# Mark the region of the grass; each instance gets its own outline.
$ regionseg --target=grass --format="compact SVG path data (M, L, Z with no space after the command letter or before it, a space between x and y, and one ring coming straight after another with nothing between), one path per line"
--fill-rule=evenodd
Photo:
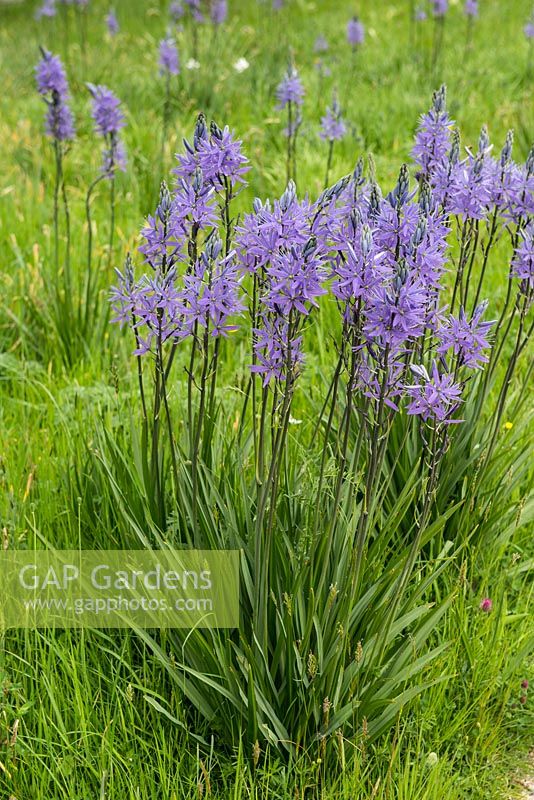
M58 330L47 306L47 291L54 279L51 220L52 162L49 142L42 135L43 104L34 91L32 70L41 44L61 53L67 63L80 135L66 159L66 179L71 207L74 276L83 276L86 260L85 191L99 170L84 81L108 83L123 100L128 113L125 137L131 168L117 179L117 231L112 263L121 265L126 249L133 249L143 217L154 209L161 177L168 174L183 136L189 136L198 110L237 131L254 166L251 185L236 202L242 212L254 196L279 196L285 185L285 151L273 95L291 48L308 91L299 143L299 191L315 196L322 189L327 153L317 134L319 119L336 86L351 134L334 152L332 178L348 173L361 153L372 153L380 183L392 187L402 161L408 161L418 115L427 109L433 88L446 81L451 113L461 126L464 144L476 144L481 125L487 122L497 150L511 126L516 132L515 159L524 161L531 143L533 117L527 47L521 30L531 9L529 0L510 0L505 13L497 0L483 2L471 49L466 51L466 28L459 3L453 3L440 59L431 71L432 22L421 27L412 46L407 2L360 2L358 10L367 27L367 41L354 60L345 44L345 24L354 9L329 2L293 2L276 14L267 2L230 2L230 21L216 39L208 26L200 32L198 72L184 70L175 83L169 137L161 160L161 128L164 82L157 77L156 49L168 23L164 4L127 1L115 4L122 30L112 42L104 32L105 4L92 0L83 52L72 12L67 41L61 20L34 22L31 2L0 7L0 65L5 80L0 101L0 140L4 143L0 182L0 531L5 547L53 546L106 548L135 546L136 535L105 474L109 439L129 458L136 421L136 384L130 356L131 342L101 316L88 345L69 363L64 350L73 329ZM451 608L430 633L428 648L446 643L448 647L423 669L422 680L428 686L378 739L329 737L324 753L316 746L295 760L262 751L255 769L247 745L231 748L221 732L215 740L148 639L128 631L5 631L0 652L0 785L3 798L169 798L361 798L365 800L492 800L512 791L510 777L531 741L532 712L519 702L520 682L532 671L532 472L525 463L533 438L527 407L514 414L525 372L516 376L507 415L514 427L500 429L497 471L505 464L509 475L509 496L463 520L477 529L455 531L456 545L442 557L447 564L430 602L450 597ZM290 510L298 505L298 481L316 481L319 460L312 446L313 423L332 361L329 309L324 310L292 412L304 421L289 437L303 474L289 476ZM94 255L98 270L98 308L105 309L108 286L108 190L101 183L93 198ZM220 393L228 404L228 420L219 422L226 437L238 412L248 357L244 341L237 340L232 358L225 359ZM506 266L504 241L492 256L488 285L493 310L500 311ZM319 32L328 38L330 77L319 78L313 44ZM161 652L170 657L175 647L171 632L154 634ZM189 29L178 40L183 65L193 53ZM484 594L493 597L494 613L483 615L477 605ZM419 577L442 555L429 550ZM242 55L251 65L238 75L231 66ZM172 400L179 420L183 379ZM146 510L132 489L133 507L141 518ZM124 486L134 483L125 471Z

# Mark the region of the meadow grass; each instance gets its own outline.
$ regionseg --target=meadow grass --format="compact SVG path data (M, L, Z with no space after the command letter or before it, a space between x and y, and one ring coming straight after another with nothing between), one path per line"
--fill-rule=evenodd
M236 130L252 163L251 184L236 201L237 210L245 212L254 196L279 196L285 185L284 121L275 107L274 92L292 50L307 90L299 148L298 191L315 197L322 190L327 152L317 135L319 120L336 86L351 134L334 149L332 179L350 172L360 154L372 154L380 183L392 188L401 163L409 160L415 126L437 85L447 82L450 112L462 128L463 144L475 145L483 122L499 149L509 128L516 130L515 159L523 162L531 144L533 125L532 84L522 27L531 9L529 0L483 1L471 48L466 50L466 27L459 2L451 6L440 60L431 68L433 21L411 30L408 2L360 2L357 9L367 28L366 42L354 59L345 41L345 24L354 9L334 2L292 2L278 13L266 2L230 2L229 22L215 35L207 25L199 34L199 71L183 70L174 82L169 136L161 152L164 84L157 74L157 43L168 25L165 4L126 0L115 4L122 31L111 41L103 28L107 4L94 0L89 8L84 49L71 13L68 32L60 19L35 21L31 2L0 7L0 65L4 83L0 99L0 135L3 157L0 172L0 527L4 547L125 548L139 544L133 523L151 525L134 470L110 461L113 451L130 458L138 420L131 340L107 324L107 293L113 277L108 267L108 186L100 185L93 200L94 248L99 290L93 335L71 360L65 346L77 337L70 326L59 329L50 312L48 288L53 280L51 209L52 162L49 143L42 134L43 104L35 92L33 71L39 43L62 55L68 70L79 133L65 162L72 221L72 262L75 277L84 276L87 241L84 196L99 167L84 81L107 83L124 102L129 170L117 178L117 225L112 265L121 266L126 250L135 248L138 228L156 203L161 177L167 178L183 136L189 136L199 110ZM133 798L347 798L374 800L442 800L503 798L514 791L512 774L532 740L532 712L519 702L520 684L532 671L532 472L528 463L532 442L524 364L514 380L492 475L509 474L490 505L461 518L467 529L447 529L455 545L435 552L430 542L416 576L421 583L439 562L444 570L423 599L431 605L450 598L450 608L436 623L424 648L447 646L422 669L420 682L427 687L378 739L330 737L324 752L316 746L298 757L263 751L254 769L248 742L232 748L188 707L187 699L159 652L171 659L176 646L171 631L142 636L127 631L5 631L0 652L0 788L4 798ZM315 327L292 414L303 421L290 432L290 446L299 470L284 477L288 518L297 517L302 485L315 485L320 460L313 442L314 422L330 375L334 310L326 306ZM241 407L248 359L246 340L237 336L230 358L224 358L218 395L226 397L226 418L218 421L221 441L229 441ZM503 242L492 254L487 286L494 317L502 307L507 259ZM312 45L320 32L328 38L330 77L320 78ZM184 419L184 375L171 398L176 419ZM193 54L189 28L177 36L182 64ZM236 482L236 530L247 514ZM481 614L478 601L487 594L494 600L493 614ZM231 65L241 56L251 63L240 75ZM228 456L229 475L239 475L239 458ZM458 491L460 500L468 493L469 473Z

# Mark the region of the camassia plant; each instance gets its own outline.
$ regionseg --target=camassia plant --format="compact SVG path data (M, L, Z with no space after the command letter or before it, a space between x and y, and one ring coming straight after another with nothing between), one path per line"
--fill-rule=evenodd
M419 125L413 154L417 165L416 184L403 164L396 185L387 194L365 176L363 162L314 200L300 199L291 180L279 200L253 202L251 211L236 223L231 206L250 168L239 139L200 116L176 168L173 193L162 183L158 206L142 231L145 274L138 278L130 256L111 294L116 321L132 330L140 398L139 427L133 426L134 459L129 459L119 438L108 436L100 450L103 477L115 491L119 526L126 521L146 545L237 548L242 552L240 629L167 633L165 647L141 631L174 677L185 701L181 725L202 717L209 731L231 745L246 737L255 764L265 744L294 753L309 749L316 755L334 752L343 760L347 741L363 744L392 725L401 709L425 687L425 668L448 644L433 645L429 637L454 598L439 578L472 535L489 535L487 497L500 498L503 519L510 513L512 493L520 491L527 466L516 450L517 470L510 484L500 450L503 416L515 371L532 331L534 153L523 166L512 160L512 134L495 157L484 128L477 149L462 156L442 87ZM483 284L495 247L507 248L509 269L503 278L505 301L489 320ZM332 374L311 379L305 365L319 345L332 353Z
M41 48L41 58L35 69L37 88L47 107L45 123L46 136L52 140L55 169L53 212L53 228L54 256L50 278L46 284L50 302L32 306L32 317L43 322L55 332L64 364L71 367L88 349L90 340L103 330L98 318L100 282L93 260L93 225L91 213L91 202L95 191L103 180L110 185L109 239L108 244L108 267L111 268L115 229L115 182L117 171L126 171L126 152L119 132L126 124L120 101L107 86L87 84L92 100L92 115L95 131L104 141L101 169L88 188L85 200L85 213L87 224L87 259L85 272L71 269L71 216L64 170L65 159L76 134L66 73L60 58ZM64 220L64 238L61 234L61 216ZM108 318L107 314L102 321L105 326Z

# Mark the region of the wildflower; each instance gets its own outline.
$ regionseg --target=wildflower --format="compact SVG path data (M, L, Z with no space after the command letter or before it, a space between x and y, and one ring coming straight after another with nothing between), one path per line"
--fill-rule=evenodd
M490 598L486 597L481 602L479 606L480 610L486 613L488 613L492 611L493 606L493 602Z
M108 13L105 18L106 25L109 33L112 37L118 34L120 29L117 17L114 9L110 9Z
M413 399L407 408L408 415L420 415L424 421L431 419L448 424L461 422L451 417L461 402L461 386L454 382L453 376L446 373L440 375L436 362L433 360L431 377L424 366L411 365L412 373L422 379L420 383L407 387L407 396Z
M186 323L191 331L196 323L209 330L211 336L224 336L238 329L236 325L230 323L230 317L241 313L245 307L242 303L239 290L240 282L234 252L223 258L221 256L222 244L216 231L207 239L205 248L190 274L183 276L184 288L180 295L183 305Z
M176 75L179 74L179 56L175 41L171 36L160 40L159 51L159 62L160 74Z
M525 25L523 30L524 30L525 37L528 39L534 39L534 13L533 15L529 21L527 21L526 25Z
M263 376L263 386L268 386L271 380L285 382L291 374L293 378L298 372L303 361L302 344L302 336L291 336L288 322L280 316L269 317L265 314L261 319L262 327L253 329L255 337L254 350L256 361L250 368L251 372Z
M334 96L332 107L327 108L325 116L322 117L321 124L320 138L331 142L343 139L346 132L346 125L342 117L341 110L336 96Z
M450 194L448 209L453 213L471 219L484 219L487 215L493 187L492 175L487 168L487 160L484 152L479 152L475 155L470 155L465 163L458 164L451 175Z
M188 8L191 15L194 21L198 23L202 23L204 19L201 8L201 4L200 0L184 0L184 5Z
M434 752L430 752L427 757L426 760L426 764L428 767L432 767L436 765L438 763L439 759L438 755Z
M57 12L56 0L43 0L41 6L36 10L35 15L35 19L38 20L44 17L50 18L55 16Z
M396 276L385 284L372 291L367 299L367 314L364 326L364 332L369 339L378 341L382 344L387 344L393 352L397 353L406 346L407 342L416 338L423 333L426 324L427 306L428 297L423 283L417 276L409 275L406 271L404 275Z
M108 87L101 85L86 84L93 98L93 104L92 115L95 122L96 130L102 137L113 133L117 133L125 124L124 114L120 108L120 101Z
M228 9L227 0L212 0L210 14L212 23L215 25L220 25L224 23L227 17Z
M171 18L175 23L179 21L183 16L184 14L184 9L181 0L174 0L169 7L169 14Z
M347 24L347 40L350 45L355 48L363 43L365 34L364 26L357 16L354 16Z
M246 58L242 57L234 61L233 68L237 73L241 73L248 69L250 65Z
M459 318L455 318L451 315L448 322L437 333L441 341L436 352L441 355L452 349L457 358L459 366L465 365L470 368L479 368L483 363L487 363L489 359L482 351L490 347L487 336L495 321L482 322L482 317L487 308L487 300L476 308L470 321L467 318L463 307L460 307Z
M196 70L200 69L200 65L199 61L193 58L189 58L184 67L188 70Z
M329 48L328 43L324 35L320 34L316 39L314 45L314 52L319 53L327 52Z
M427 14L423 6L419 5L420 6L417 6L414 13L414 17L415 21L419 22L424 21L427 19Z
M441 18L445 16L448 10L448 0L432 0L433 9L433 13L436 18Z
M233 134L227 126L222 130L212 121L209 136L205 125L204 118L201 114L197 123L197 139L193 146L185 141L186 153L178 157L178 167L174 170L174 174L186 178L192 176L198 166L202 172L203 180L210 182L213 187L218 190L222 188L226 179L233 186L237 183L245 183L243 176L249 170L248 159L242 154L242 141L235 139Z
M525 705L527 702L527 696L525 695L521 695L519 699L519 702L523 705Z
M478 5L478 0L466 0L464 8L464 12L467 17L477 17L479 12Z
M528 689L529 685L529 681L526 679L524 679L521 683L521 688L524 689Z
M278 108L282 109L290 103L293 103L299 107L302 103L305 92L296 69L293 65L290 65L285 76L277 87L276 94L278 101Z
M324 78L331 76L331 70L329 66L322 59L318 59L315 64L315 66L320 76Z
M281 251L274 255L267 269L267 274L270 280L270 285L265 300L266 305L272 310L287 316L293 309L304 315L309 314L310 306L317 306L317 298L327 292L322 285L324 277L322 258L316 251L316 243L315 239L309 239L303 247L293 246L286 252Z
M515 252L514 258L512 262L512 274L523 282L525 291L534 289L534 222L530 222L521 234L523 240Z
M453 123L447 112L446 105L446 88L444 84L438 91L434 92L432 106L429 112L421 117L416 134L414 147L412 151L412 156L421 169L425 176L432 175L440 165L445 164L451 141L451 130Z
M513 423L509 421L508 421L504 423L504 426L505 430L511 430L513 427Z
M73 139L75 135L75 129L72 115L69 105L70 99L67 80L63 66L59 57L53 55L48 51L42 49L42 58L36 68L36 77L38 92L44 99L47 105L46 124L46 134L57 141L63 141Z
M87 87L93 97L92 112L96 132L105 139L106 144L103 153L103 171L106 176L112 177L115 169L126 170L126 154L119 133L125 124L124 115L120 107L120 101L108 87L101 85L95 85L87 83Z

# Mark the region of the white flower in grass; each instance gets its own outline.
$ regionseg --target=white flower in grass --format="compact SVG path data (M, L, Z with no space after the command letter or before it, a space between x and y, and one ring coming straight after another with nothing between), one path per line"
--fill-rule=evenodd
M193 58L191 58L186 62L185 67L188 70L196 70L200 69L200 62Z
M248 69L250 65L248 61L244 57L240 57L233 65L233 67L236 72L241 73Z

